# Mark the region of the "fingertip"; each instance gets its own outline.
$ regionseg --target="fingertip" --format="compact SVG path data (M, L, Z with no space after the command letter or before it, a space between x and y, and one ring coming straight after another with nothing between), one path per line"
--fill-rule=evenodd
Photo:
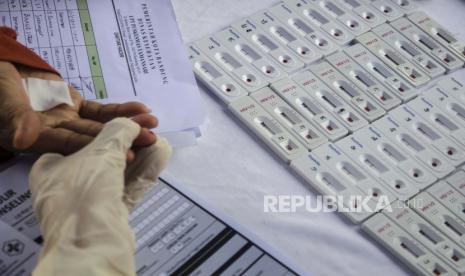
M135 158L135 154L133 150L128 150L127 155L126 161L129 163L131 163Z
M143 147L152 145L152 144L156 143L157 138L155 134L151 131L146 128L142 128L137 138L134 142L134 145L137 146Z

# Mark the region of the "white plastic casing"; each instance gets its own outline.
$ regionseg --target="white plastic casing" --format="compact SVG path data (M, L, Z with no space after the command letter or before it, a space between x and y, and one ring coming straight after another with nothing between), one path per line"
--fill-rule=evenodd
M443 133L463 147L465 146L465 129L457 120L457 119L445 112L435 105L434 105L424 97L420 97L406 104L419 115L426 119L432 126L437 128Z
M370 30L370 26L366 24L363 20L351 13L353 12L342 5L339 5L332 0L308 0L321 11L329 16L342 25L350 32L355 36L359 35L366 32Z
M280 66L273 61L269 59L266 54L262 53L260 49L251 45L251 43L239 35L236 31L231 28L228 28L224 30L219 32L214 35L220 42L222 45L226 45L231 51L235 51L239 57L241 57L243 61L249 64L253 67L258 71L262 73L263 78L269 83L276 81L287 76L287 73L282 70Z
M402 10L395 4L389 0L363 0L365 3L370 4L387 18L388 21L392 21L401 17L404 15L404 11Z
M319 127L320 131L322 132L332 141L336 140L348 134L348 129L333 116L330 112L325 110L313 97L308 94L292 80L288 79L284 79L271 85L271 88L279 95L290 105L309 121L312 122Z
M465 196L465 172L462 167L462 169L460 170L458 170L453 174L447 178L444 180L453 187L460 193Z
M321 145L327 141L326 137L312 124L306 120L296 111L290 106L273 91L268 87L266 87L254 93L250 96L259 104L293 135L297 138L298 141L304 145L307 149L311 150Z
M409 14L408 18L420 28L431 36L444 46L448 48L461 58L462 61L465 61L465 43L460 41L450 32L433 19L423 12L419 11Z
M393 2L395 4L402 10L406 13L408 14L409 13L416 9L416 6L413 0L391 0L391 2Z
M445 74L447 70L435 60L414 44L408 39L396 31L394 28L387 24L382 25L377 27L372 30L372 31L389 44L395 47L399 53L423 70L431 78L435 78Z
M255 68L243 63L236 53L230 50L226 47L220 44L218 40L211 36L200 39L194 42L194 45L212 60L220 67L227 72L249 92L255 91L267 85L267 83Z
M419 192L419 189L395 168L389 161L385 160L383 156L374 151L355 137L352 135L337 142L336 145L349 157L356 163L366 172L367 172L374 178L385 185L395 196L401 200L406 200Z
M383 213L399 226L407 232L449 265L455 270L461 273L465 273L465 250L463 249L438 230L432 225L411 209L404 202L395 202L391 205L392 211L384 210Z
M447 77L438 82L437 85L449 94L453 96L456 100L460 101L463 104L465 104L465 85L455 78L453 77Z
M427 192L423 192L416 196L415 195L414 200L409 202L409 206L438 229L441 231L456 243L463 247L465 246L465 222L463 221L444 206L428 193Z
M321 52L322 55L327 55L337 51L337 46L333 40L319 30L319 28L315 28L315 26L309 24L296 12L290 8L284 3L280 3L268 9L268 11L281 21L282 23L286 25L297 34L304 38L312 43L317 50Z
M440 132L412 110L408 106L404 105L390 112L391 116L403 125L419 138L419 142L430 146L440 152L443 158L447 160L454 165L457 166L464 162L465 158L465 152L461 147ZM433 160L433 166L442 166L437 159L435 163Z
M378 57L400 75L410 82L413 86L418 87L424 85L431 80L422 70L410 62L405 58L397 52L397 50L393 48L372 32L368 32L356 38L362 44L369 50Z
M389 110L401 104L401 100L375 78L343 52L339 52L326 58L326 60L330 63L343 74L348 77L349 77L352 82L380 105L384 110Z
M379 130L393 142L397 144L402 151L406 152L413 156L430 170L436 177L441 178L452 172L456 168L447 159L443 158L441 154L429 146L419 142L417 137L404 127L397 121L389 115L388 115L373 123L374 127ZM435 166L432 165L433 163L440 164ZM421 172L413 172L417 175Z
M341 196L342 204L347 208L354 205L356 197L361 197L365 194L361 190L356 187L352 186L346 181L339 174L335 173L334 169L330 169L327 165L317 158L314 154L311 153L305 156L302 156L292 161L290 165L291 169L295 171L299 175L314 189L319 193L323 195ZM372 213L361 210L358 212L344 212L343 214L349 218L353 222L358 224L370 216ZM370 201L370 205L372 206L372 201Z
M350 104L366 119L371 122L385 114L385 110L381 107L373 100L366 95L349 80L332 66L327 62L326 61L313 65L308 68L327 85L333 89L336 93Z
M283 126L278 123L275 119L250 97L246 96L239 99L233 102L229 105L229 109L254 133L266 144L281 158L286 162L305 154L307 151L304 146L285 130Z
M428 34L416 26L416 25L406 18L400 18L395 21L390 23L391 26L400 32L417 46L434 58L449 72L452 72L464 66L464 62L448 49L437 42Z
M304 63L288 48L282 45L269 35L259 28L250 20L246 18L239 21L231 25L233 29L237 31L241 36L247 38L252 44L266 53L283 68L286 72L290 73L295 72L300 69L304 67Z
M447 208L460 218L465 221L465 214L463 210L465 209L465 197L456 190L451 186L444 181L440 181L428 189L427 192L431 194L434 198L444 205Z
M379 213L372 217L362 224L362 229L378 242L390 252L397 257L413 270L418 275L456 275L457 273L450 267L435 255L431 251L418 241L411 235L401 228L382 213Z
M368 50L361 44L356 44L344 49L345 54L346 53L354 60L373 76L374 76L381 81L394 92L395 92L398 97L404 101L410 100L416 96L417 92L410 83L402 78L398 73L394 71L377 57Z
M193 45L187 45L188 58L192 63L195 74L200 81L206 86L225 103L229 103L243 96L247 95L247 93L243 87L229 76L220 68Z
M307 22L312 24L318 27L331 37L337 44L342 46L347 44L355 38L347 29L336 22L332 21L331 18L315 7L306 0L287 0L283 2L285 3L292 9L302 16Z
M372 28L377 26L386 22L386 18L377 10L373 7L364 3L360 0L335 0L339 4L350 10L365 22L369 26Z
M367 120L357 112L322 81L309 71L302 71L293 77L293 79L305 92L311 96L325 108L334 114L335 117L347 127L350 131L354 131L368 124Z
M379 130L372 126L366 126L352 135L361 142L370 147L372 152L377 155L382 156L401 172L413 183L421 190L436 182L437 177L433 174L428 169L412 156L408 154L400 147L395 143L390 140ZM400 183L399 183L393 187L397 190L402 190L406 187Z
M285 25L271 14L270 12L266 11L260 11L248 17L253 21L255 25L262 29L277 41L286 47L287 47L305 63L312 63L319 59L323 56L321 52L315 48L313 43L311 43L307 40L303 40L300 36L298 36Z

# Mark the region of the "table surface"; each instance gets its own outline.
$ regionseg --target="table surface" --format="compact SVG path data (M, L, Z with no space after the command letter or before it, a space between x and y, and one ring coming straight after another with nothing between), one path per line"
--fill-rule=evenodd
M393 275L407 275L412 273L383 249L378 246L356 227L337 214L300 212L292 213L264 213L263 206L264 195L299 195L315 197L316 193L302 180L291 172L287 166L277 158L237 120L228 112L223 104L204 87L200 88L208 118L201 128L203 136L198 139L198 145L176 150L166 174L187 186L192 191L215 206L276 249L283 255L292 260L310 275ZM266 0L172 0L183 39L187 43L218 31L235 21L262 9L269 7L278 1ZM421 0L416 2L418 8L425 11L464 41L465 36L463 15L465 11L465 0Z

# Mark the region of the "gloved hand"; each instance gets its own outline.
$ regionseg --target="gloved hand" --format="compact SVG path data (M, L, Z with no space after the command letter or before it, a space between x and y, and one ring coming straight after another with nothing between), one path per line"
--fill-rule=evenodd
M158 139L156 144L136 151L135 159L126 167L127 152L140 132L140 126L128 119L119 118L109 122L95 140L78 152L67 157L57 154L45 154L33 166L30 176L30 186L33 202L33 208L39 220L44 240L44 244L38 264L33 275L37 276L70 275L135 275L134 254L135 247L133 234L128 222L128 212L142 197L145 191L153 185L164 167L172 151L165 139Z

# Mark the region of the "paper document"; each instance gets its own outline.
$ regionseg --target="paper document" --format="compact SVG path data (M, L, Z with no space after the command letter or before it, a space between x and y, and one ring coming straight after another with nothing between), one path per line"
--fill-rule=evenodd
M140 101L149 106L160 121L158 132L174 132L199 127L205 116L191 66L186 56L170 1L166 0L151 1L147 0L52 0L48 1L36 0L21 1L17 0L0 0L0 25L12 27L18 34L18 40L34 51L59 71L63 78L75 87L85 98L108 102Z

